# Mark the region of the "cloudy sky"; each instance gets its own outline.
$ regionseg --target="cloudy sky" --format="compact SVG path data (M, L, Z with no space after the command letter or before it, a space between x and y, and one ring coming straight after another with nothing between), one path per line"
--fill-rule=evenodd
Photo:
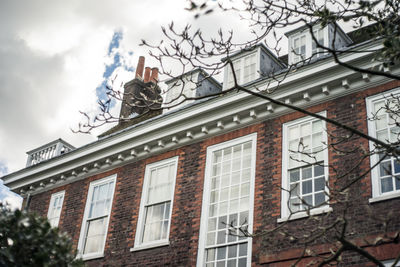
M59 138L63 139L77 147L96 140L96 135L105 129L96 129L91 135L73 134L70 129L76 129L83 116L78 111L84 111L93 114L97 111L97 100L104 98L104 85L111 79L117 76L116 86L133 78L133 74L139 55L147 55L147 50L139 45L141 39L157 42L162 39L161 26L174 21L175 25L182 26L189 23L206 31L213 32L219 27L226 29L234 27L238 36L244 36L248 31L247 25L237 20L233 21L217 13L195 20L193 14L183 9L188 5L184 0L148 0L144 1L116 0L111 1L101 0L92 1L86 0L51 1L37 0L15 1L1 0L0 5L0 78L2 82L0 89L0 177L25 167L27 157L25 152ZM0 180L0 198L16 206L20 204L20 198L8 190ZM145 61L147 66L156 67L154 61L148 56Z

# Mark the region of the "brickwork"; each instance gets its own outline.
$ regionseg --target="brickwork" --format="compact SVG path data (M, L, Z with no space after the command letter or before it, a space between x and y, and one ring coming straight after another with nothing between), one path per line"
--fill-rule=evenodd
M65 198L60 220L60 228L71 236L77 246L90 182L117 173L117 179L105 249L103 258L88 261L88 266L195 266L197 258L206 153L207 147L252 133L257 133L257 147L254 204L254 222L253 229L256 233L281 225L277 221L281 216L282 135L282 124L304 116L296 112L278 118L262 122L165 153L135 162L55 189L32 197L30 209L46 217L51 194L65 189ZM179 156L169 240L170 244L166 246L131 252L130 248L134 246L145 168L147 164L175 156ZM379 219L387 216L389 211L393 212L393 219L387 227L388 232L393 233L400 229L400 199L368 204L371 193L370 176L367 172L364 178L356 182L349 192L354 199L354 205L346 207L339 203L331 202L334 212L316 217L321 225L331 224L345 210L349 219L349 232L355 241L382 233L384 227ZM264 265L269 266L289 266L302 250L302 234L315 229L316 221L305 218L292 221L284 225L283 230L298 234L299 239L291 241L280 234L261 235L253 239L252 266ZM313 112L327 111L327 116L367 133L367 126L365 97L400 86L400 82L393 82L309 108ZM368 150L368 141L354 137L351 141L340 144L339 149L355 149L352 155L339 155L329 152L329 161L339 172L331 170L329 174L329 185L334 189L340 188L369 169L369 158L366 158L354 169L355 159L362 158L362 152ZM393 258L400 250L399 246L393 245L367 248L383 260ZM367 260L353 253L346 252L343 256L342 266L366 266ZM331 232L324 241L318 240L310 244L321 254L329 253ZM328 131L334 135L347 134L342 130L327 124ZM313 258L309 257L302 261L301 266L306 264ZM338 178L352 168L351 174Z

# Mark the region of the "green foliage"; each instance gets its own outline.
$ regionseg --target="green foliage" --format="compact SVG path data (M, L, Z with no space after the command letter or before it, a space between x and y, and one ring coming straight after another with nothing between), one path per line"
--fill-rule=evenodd
M60 233L59 228L52 228L46 219L32 213L18 210L12 211L0 203L0 266L55 266L59 267L66 266L84 266L83 260L75 260L75 255L72 248L72 241L66 234Z

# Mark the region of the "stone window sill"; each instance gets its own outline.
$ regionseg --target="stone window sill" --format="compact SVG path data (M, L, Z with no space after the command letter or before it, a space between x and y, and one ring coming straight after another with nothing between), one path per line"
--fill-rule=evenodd
M304 218L315 215L331 212L332 210L332 208L328 206L324 207L322 207L313 209L308 213L304 211L305 212L301 212L295 213L288 217L279 218L277 221L279 223L285 222L287 221L291 221L299 219Z
M154 248L158 247L167 246L170 244L169 241L161 241L163 242L158 242L149 244L145 244L137 246L134 247L130 249L131 252L143 250Z
M383 201L392 199L397 198L399 198L400 196L400 192L395 192L391 193L375 197L369 199L369 203L373 203Z

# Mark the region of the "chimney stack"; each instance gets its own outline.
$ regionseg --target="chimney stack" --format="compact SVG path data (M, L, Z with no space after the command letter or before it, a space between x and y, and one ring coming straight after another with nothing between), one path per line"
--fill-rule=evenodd
M158 68L155 67L155 68L150 69L152 70L150 80L151 82L156 83L158 82Z
M146 67L145 69L144 80L142 80L146 83L150 81L150 77L151 69L150 67Z
M139 58L138 65L137 65L135 78L139 78L142 79L143 77L143 73L145 61L145 57L144 56L140 56Z

